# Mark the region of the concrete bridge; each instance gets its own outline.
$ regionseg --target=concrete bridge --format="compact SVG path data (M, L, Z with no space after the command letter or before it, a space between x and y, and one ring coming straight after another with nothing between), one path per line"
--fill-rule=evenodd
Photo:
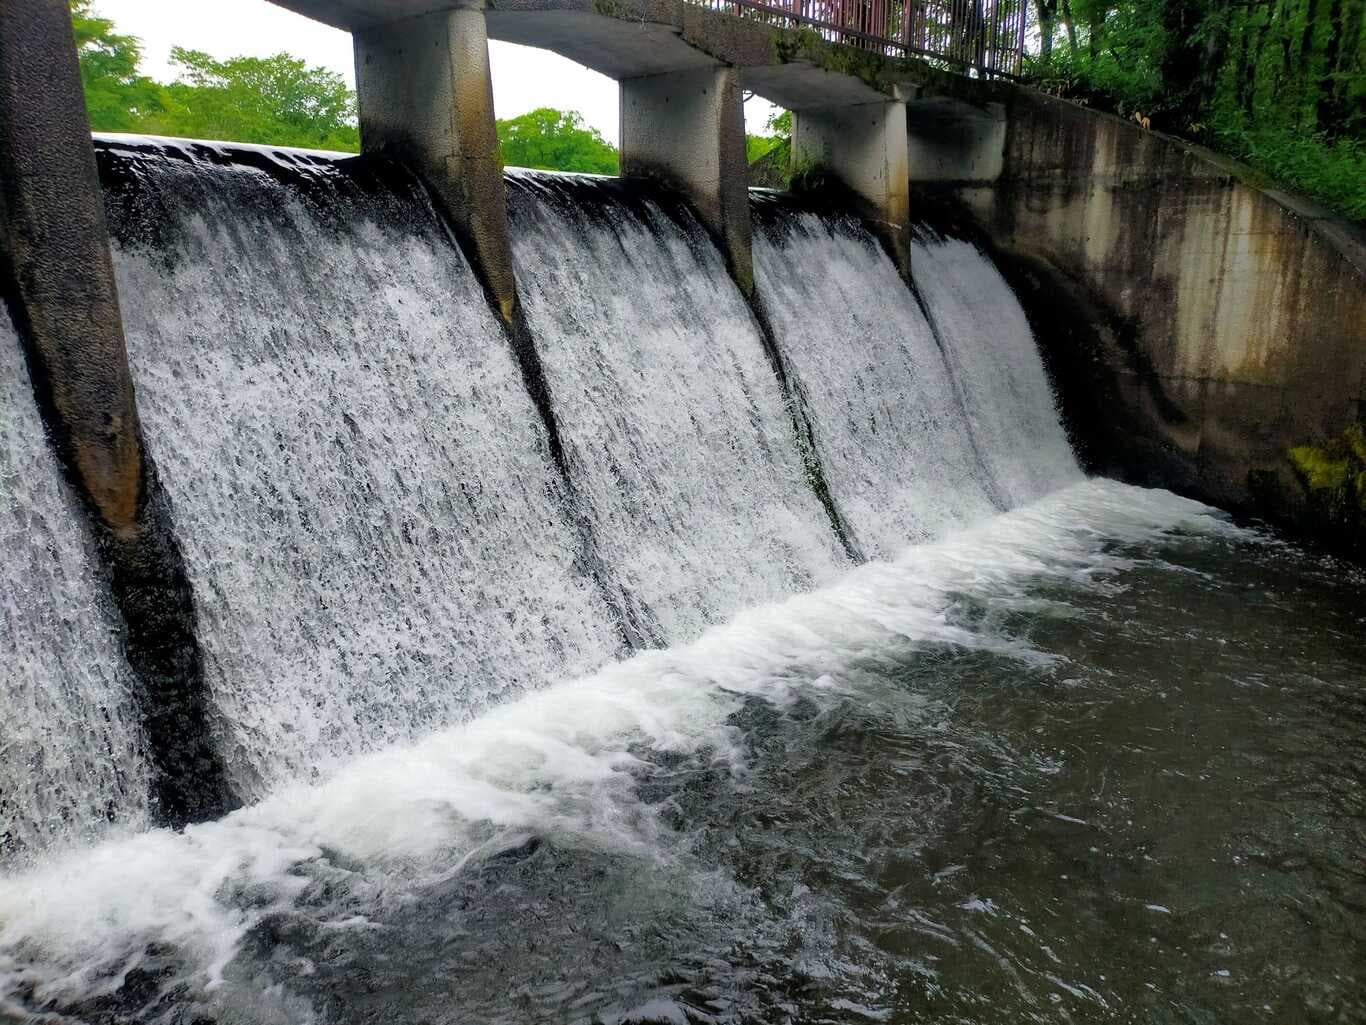
M906 100L915 94L906 63L881 43L856 48L829 41L809 25L782 25L750 17L680 0L344 0L275 0L279 5L352 33L355 44L362 149L418 166L437 191L505 318L513 318L517 302L496 136L487 42L494 39L550 50L619 81L621 174L655 178L684 192L721 247L737 284L747 293L753 290L743 98L750 91L794 112L794 160L821 170L856 195L906 267L905 227L910 207Z

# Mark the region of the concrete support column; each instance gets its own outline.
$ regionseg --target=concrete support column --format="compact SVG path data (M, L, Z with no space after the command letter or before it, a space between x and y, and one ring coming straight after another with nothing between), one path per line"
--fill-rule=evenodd
M153 802L160 820L176 825L216 817L234 805L219 756L209 740L209 702L197 640L193 595L171 521L170 506L142 442L98 177L67 0L0 0L0 291L22 339L38 405L67 474L89 511L125 627L125 653L141 684L136 694L154 780Z
M748 297L754 289L743 98L738 68L715 66L621 80L620 107L621 175L654 178L683 191L689 197L700 218L721 246L733 278Z
M878 223L903 275L909 278L910 258L908 227L910 209L909 190L909 164L906 104L897 98L881 102L835 107L808 108L794 111L793 140L794 167L824 171L859 198L865 206L865 212Z
M66 0L26 0L0 4L0 285L28 350L33 376L63 458L106 527L117 533L135 529L142 486L137 417L103 207Z
M497 142L483 0L474 0L460 7L390 23L354 33L362 151L408 162L420 171L437 193L480 277L507 322L513 321L517 304L503 177Z

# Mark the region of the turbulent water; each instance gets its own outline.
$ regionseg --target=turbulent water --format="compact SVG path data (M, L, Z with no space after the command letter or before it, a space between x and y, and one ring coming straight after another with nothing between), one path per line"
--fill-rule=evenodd
M662 640L683 641L742 608L831 581L848 565L828 519L805 477L800 451L757 325L707 236L685 210L670 217L656 202L632 197L608 182L566 177L514 177L510 210L519 283L571 454L575 478L613 573L659 623Z
M131 674L121 656L116 615L98 572L93 547L82 523L82 514L64 484L55 455L47 444L20 346L6 313L0 311L0 543L0 858L24 856L36 849L90 839L111 824L146 825L147 781L133 709Z
M187 830L150 829L113 622L88 546L48 451L13 339L1 462L14 529L2 537L18 686L6 687L0 799L14 842L53 848L0 870L0 1020L185 1025L347 1025L351 1023L1182 1022L1366 1020L1365 628L1359 578L1170 494L1083 478L1066 443L1025 317L991 262L968 242L927 233L916 248L913 292L860 224L766 200L757 207L758 305L745 303L688 210L664 194L619 184L518 174L509 182L518 274L550 408L534 407L509 336L490 315L471 270L417 182L396 168L313 156L116 140L100 146L138 398L191 570L219 743L250 806ZM60 752L62 772L9 759L16 735L24 752ZM829 519L832 507L869 561L854 567ZM133 828L82 836L110 817Z
M118 174L110 207L131 361L148 442L171 496L197 597L209 677L232 770L248 792L459 719L505 696L601 665L619 646L612 618L592 580L580 571L581 541L550 461L546 440L507 343L468 267L413 179L346 173L329 163L255 166L180 147L114 146L104 159Z
M886 255L867 230L853 222L775 209L772 199L757 203L759 225L754 246L757 279L792 374L813 416L822 461L854 534L868 555L892 556L910 542L925 540L1000 511L994 480L987 474L933 330ZM1051 413L1051 398L1044 392L1043 405Z

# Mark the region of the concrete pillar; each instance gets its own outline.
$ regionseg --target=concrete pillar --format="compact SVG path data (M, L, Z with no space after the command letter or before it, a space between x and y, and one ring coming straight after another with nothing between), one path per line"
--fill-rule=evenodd
M461 7L398 21L354 33L362 151L408 162L423 174L442 202L477 273L507 322L512 323L518 305L507 220L505 191L497 141L483 0L472 0Z
M135 528L142 483L136 411L103 208L66 0L27 0L0 4L0 283L28 352L31 369L57 443L80 488L110 531L127 532Z
M125 627L125 653L140 682L137 698L154 775L154 804L162 821L177 825L218 816L233 805L219 757L209 740L208 701L197 640L193 596L171 521L169 504L143 448L99 184L67 0L0 0L0 291L24 345L38 405L67 474L89 509Z
M865 213L877 223L903 275L909 277L909 165L906 104L899 99L847 106L807 108L793 112L793 168L824 171L850 191L865 205Z
M621 175L654 178L685 192L704 224L721 246L733 278L747 297L753 294L754 285L743 99L738 68L715 66L621 80L620 105Z

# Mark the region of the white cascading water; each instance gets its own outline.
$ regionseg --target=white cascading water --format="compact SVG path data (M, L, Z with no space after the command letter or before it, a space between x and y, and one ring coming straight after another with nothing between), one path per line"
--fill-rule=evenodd
M134 829L147 824L147 778L133 706L132 678L121 651L118 621L77 501L65 484L36 407L25 360L7 315L0 312L0 860L95 838L112 823Z
M761 201L753 248L757 281L790 370L805 396L829 483L855 536L869 557L892 557L908 544L926 540L1001 511L993 501L993 484L977 454L942 353L924 316L887 255L864 228L844 219L771 209L772 201Z
M995 266L970 242L948 238L914 243L912 249L913 276L942 341L950 369L959 384L963 411L990 476L1008 508L1031 501L1081 479L1076 459L1060 423L1054 399L1030 326L1014 293Z
M810 701L849 687L862 666L953 646L1028 660L1029 646L955 621L947 612L962 595L1021 602L1037 579L1072 580L1114 567L1105 538L1148 539L1207 517L1195 503L1105 482L1082 483L1021 509L1028 497L1080 481L1019 306L984 256L961 242L918 246L917 278L938 337L880 249L851 223L775 211L755 239L760 287L835 502L873 563L851 570L804 470L798 432L757 325L706 237L686 217L649 200L555 179L514 179L511 211L524 300L563 438L573 494L566 493L510 347L462 256L412 177L391 168L202 146L101 142L133 372L145 431L170 498L194 590L219 742L250 808L184 831L146 830L0 876L0 1016L32 1007L85 1007L154 981L160 1002L144 1021L191 1020L172 1004L182 996L213 1020L293 1023L327 1019L287 986L263 986L250 944L293 920L346 941L398 908L418 907L467 868L536 836L565 847L667 861L673 839L637 786L671 757L744 767L733 719L749 702ZM95 821L99 804L137 825L146 805L111 618L30 405L9 394L0 456L19 530L3 539L4 577L32 584L15 617L20 689L51 704L18 710L56 733L80 795L60 817ZM621 660L618 596L646 615L670 647ZM51 831L29 767L10 758L8 731L0 782L28 787L25 828Z
M601 553L620 585L649 611L666 643L679 643L744 607L827 583L849 567L827 516L807 482L793 427L756 323L714 248L689 213L678 223L651 201L623 202L611 184L573 176L513 175L510 211L519 284L571 459L574 479L594 524Z
M580 545L566 515L539 422L505 338L466 264L415 183L361 186L327 164L281 167L292 188L266 170L157 146L113 146L134 182L112 207L116 270L125 313L131 364L147 440L172 500L196 596L208 676L230 769L246 793L467 717L507 696L598 666L618 652L616 630L593 584L575 570ZM150 215L158 227L154 245L138 229Z
M829 588L745 611L686 646L641 654L577 681L564 682L508 702L461 726L360 758L320 785L283 787L254 807L179 833L158 829L51 861L36 872L0 879L0 1003L23 986L58 1005L107 997L133 968L156 968L164 992L185 986L222 1020L277 1023L318 1021L279 987L265 989L252 970L233 971L233 962L252 932L295 914L319 922L339 940L374 928L389 907L422 903L455 875L538 835L568 850L602 850L666 868L672 836L635 790L650 773L642 751L744 765L747 756L730 719L748 700L817 702L855 686L860 664L952 648L1028 660L1040 657L1023 642L956 624L944 613L965 594L1001 605L1031 601L1037 583L1094 579L1127 565L1105 549L1110 540L1144 544L1173 529L1211 530L1210 509L1169 494L1094 480L905 552L896 560L859 566ZM475 908L446 907L451 926L474 944L480 932Z

